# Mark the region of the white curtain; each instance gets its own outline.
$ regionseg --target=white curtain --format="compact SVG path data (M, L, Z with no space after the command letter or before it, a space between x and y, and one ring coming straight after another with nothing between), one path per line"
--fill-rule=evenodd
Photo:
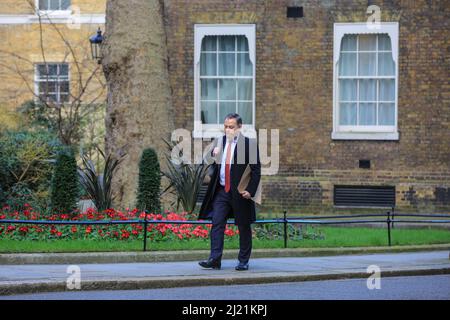
M355 79L341 78L338 81L339 91L339 123L342 125L378 125L394 125L395 121L395 79L379 79L380 76L395 77L395 64L392 58L391 43L389 36L387 34L371 35L345 35L342 39L338 68L340 77L355 77ZM358 78L358 76L374 77L374 79Z
M217 115L217 79L201 79L201 115L202 119L201 119L203 123L217 123L218 120Z
M202 123L212 124L223 123L223 119L228 113L237 112L241 115L244 124L251 124L253 111L253 66L249 58L248 39L244 36L207 36L202 39L200 62L201 111ZM207 79L201 77L214 77ZM237 78L239 77L249 77L247 78Z

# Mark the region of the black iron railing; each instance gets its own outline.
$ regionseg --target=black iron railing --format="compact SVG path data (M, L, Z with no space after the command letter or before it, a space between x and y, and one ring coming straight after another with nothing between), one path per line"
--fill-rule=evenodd
M375 214L357 214L337 216L336 215L320 216L307 216L287 218L287 211L284 211L283 218L256 220L254 224L283 224L283 229L284 247L287 248L288 244L288 235L287 228L288 224L307 224L328 225L351 224L382 223L386 223L387 229L388 245L391 246L391 229L393 228L394 218L393 210L385 213ZM143 251L147 251L147 226L151 224L191 224L204 225L211 224L211 221L206 220L147 220L147 213L145 219L125 220L110 220L88 221L36 220L16 220L6 219L0 220L0 224L20 224L43 225L102 225L125 224L144 224ZM407 214L395 213L395 223L424 223L429 224L450 223L450 214ZM429 219L403 219L406 218L418 218L425 217ZM234 224L234 220L228 220L226 224ZM356 218L365 218L363 219L354 219ZM434 219L436 218L445 218L443 219Z

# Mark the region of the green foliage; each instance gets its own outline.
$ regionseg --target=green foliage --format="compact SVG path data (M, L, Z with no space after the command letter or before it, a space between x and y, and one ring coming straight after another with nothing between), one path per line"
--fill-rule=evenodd
M5 202L6 196L4 192L1 183L0 185L0 205Z
M57 157L53 175L51 185L51 207L53 212L63 214L72 213L77 207L77 203L79 195L79 184L77 174L77 166L73 149L69 147L59 152Z
M292 224L287 224L287 234L289 239L296 240L321 240L325 238L325 237L321 230L315 227L310 225ZM257 239L261 239L278 240L284 239L284 224L279 223L277 224L259 224L254 227L255 234Z
M37 241L30 241L29 235L23 240L16 240L10 236L2 238L0 242L0 252L5 253L28 252L88 252L111 251L127 251L136 252L142 250L142 238L131 235L126 241L121 240L121 231L117 237L103 239L82 237L74 239L72 236L68 239L62 238L49 240L46 232L44 237L39 236ZM332 227L317 227L322 233L326 235L325 239L309 240L295 240L290 238L288 242L288 248L332 248L355 247L366 247L381 246L387 249L387 233L386 228ZM450 240L450 234L449 230L433 228L421 229L407 229L399 228L393 230L393 245L400 246L437 244L448 244ZM149 237L148 242L148 249L153 251L160 250L209 250L210 244L207 238L182 239L166 241L152 241ZM284 248L283 240L262 239L254 238L253 243L254 248ZM239 249L239 236L228 237L226 249ZM115 228L111 226L98 226L92 228L92 233L101 228ZM57 226L58 230L64 231L67 227ZM79 228L79 232L85 232L87 227ZM66 232L72 232L69 226ZM34 235L38 232L35 230L31 231ZM18 229L25 225L17 225Z
M112 180L115 172L122 161L125 155L118 159L113 159L111 154L106 157L104 153L99 149L98 150L105 161L103 173L97 172L93 161L84 154L81 156L82 158L84 168L78 168L78 172L81 184L85 192L94 203L98 211L105 210L112 207L114 198L112 194Z
M18 211L23 210L26 208L25 204L34 205L39 202L36 196L33 192L27 185L26 183L22 182L18 182L12 187L7 196L5 200L5 204L9 207L13 209Z
M164 193L171 189L177 195L176 208L178 210L181 203L184 210L190 214L193 212L196 206L198 195L202 184L208 171L209 165L203 164L191 164L185 163L179 159L172 159L170 155L166 155L167 161L167 171L162 172L165 177L167 177L169 181L169 186L162 192ZM165 142L171 150L177 147L166 141Z
M62 148L56 136L44 131L18 131L4 130L0 135L0 185L3 195L0 194L0 204L5 203L20 210L21 206L24 201L24 195L29 195L28 199L33 206L41 210L47 206L48 192L51 180L53 167L52 164L57 153Z
M55 134L57 133L57 120L56 113L50 109L42 103L29 100L20 105L17 109L18 113L22 115L26 119L27 125L30 128L49 131Z
M139 166L139 177L137 199L136 207L141 211L146 210L151 213L159 213L161 210L160 198L161 180L161 176L160 167L156 151L152 148L148 148L143 151Z

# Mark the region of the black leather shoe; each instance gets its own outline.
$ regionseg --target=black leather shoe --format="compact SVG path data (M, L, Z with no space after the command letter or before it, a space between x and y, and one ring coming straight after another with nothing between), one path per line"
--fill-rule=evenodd
M240 271L245 271L249 269L249 265L250 264L246 263L239 262L239 263L235 268L235 270Z
M202 268L209 269L221 269L221 264L220 260L218 261L219 260L208 259L207 261L203 261L199 262L199 264Z

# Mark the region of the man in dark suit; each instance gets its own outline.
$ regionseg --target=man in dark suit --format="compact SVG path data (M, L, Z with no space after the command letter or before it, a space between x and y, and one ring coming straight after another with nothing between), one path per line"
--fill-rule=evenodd
M233 113L226 116L224 123L225 135L218 138L218 147L214 148L211 155L215 157L215 161L212 165L213 172L199 214L199 219L212 219L212 226L210 235L211 245L209 260L199 262L201 267L209 269L220 269L224 242L224 234L227 219L234 217L235 223L238 227L240 240L239 262L235 269L239 271L248 270L252 246L252 236L251 223L255 222L256 218L255 204L251 199L257 191L261 175L261 169L258 146L256 140L244 136L240 131L242 124L242 119L238 114ZM238 192L238 185L248 164L251 170L250 179L246 188L242 192Z

